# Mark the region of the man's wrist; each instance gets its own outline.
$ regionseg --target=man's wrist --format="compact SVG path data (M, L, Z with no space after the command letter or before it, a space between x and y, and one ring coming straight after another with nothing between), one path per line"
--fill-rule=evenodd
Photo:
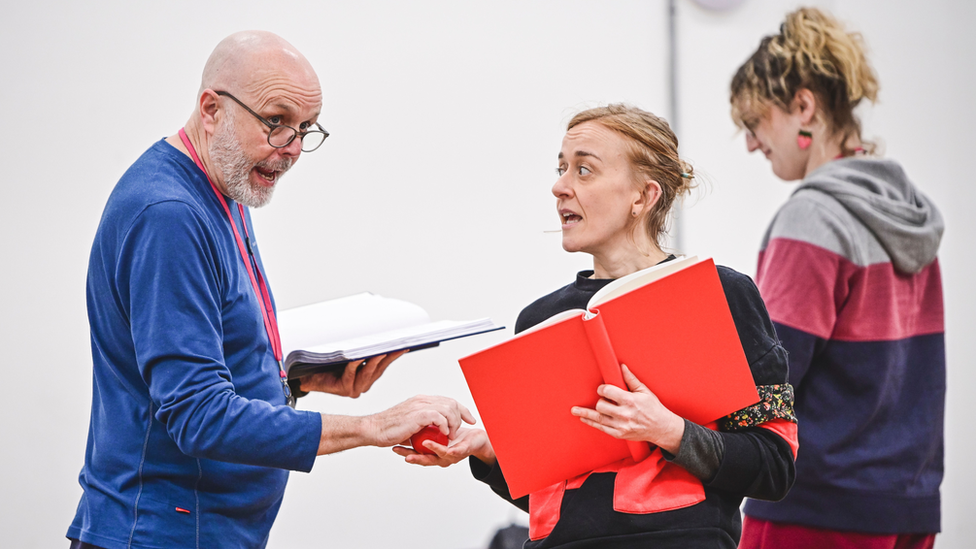
M369 434L370 423L369 416L363 417L322 414L322 427L318 455L331 454L358 447L373 444Z

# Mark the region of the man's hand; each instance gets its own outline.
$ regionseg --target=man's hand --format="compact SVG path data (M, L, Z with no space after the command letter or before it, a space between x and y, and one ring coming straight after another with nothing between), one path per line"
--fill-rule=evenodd
M448 397L419 395L411 398L387 410L365 417L369 424L370 445L385 447L401 444L409 444L410 436L429 425L434 425L450 439L454 438L463 421L469 424L475 424L475 418L467 408Z
M467 408L450 398L439 396L421 396L413 397L387 410L363 417L336 416L322 415L322 432L318 454L322 455L362 446L388 447L398 444L407 444L412 435L429 425L434 425L450 439L454 438L462 422L474 424L475 418Z
M341 375L333 372L325 372L311 375L300 378L300 390L308 392L316 391L353 398L357 398L370 389L372 385L385 371L388 365L408 351L404 350L388 355L380 355L366 360L352 361L347 364Z
M618 439L644 441L652 443L673 454L678 454L684 429L684 420L665 407L659 400L625 365L621 365L623 377L630 391L610 385L601 385L597 392L601 398L594 409L582 407L572 407L571 412L580 418L582 422Z
M393 451L404 458L407 463L425 466L433 466L448 467L472 455L490 466L497 462L493 449L485 431L478 429L462 428L457 431L457 436L446 446L430 440L424 442L425 446L436 454L423 454L405 446L394 446Z

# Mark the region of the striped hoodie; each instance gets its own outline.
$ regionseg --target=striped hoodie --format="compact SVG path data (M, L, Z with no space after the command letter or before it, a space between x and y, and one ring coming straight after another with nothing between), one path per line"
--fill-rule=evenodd
M748 500L744 513L760 519L838 530L871 533L939 532L940 528L940 486L943 476L943 427L946 380L942 288L937 253L944 225L936 206L911 184L900 165L890 160L854 157L831 162L810 173L775 216L766 234L759 257L757 282L781 341L790 354L790 382L795 388L799 441L796 482L788 496L780 502Z

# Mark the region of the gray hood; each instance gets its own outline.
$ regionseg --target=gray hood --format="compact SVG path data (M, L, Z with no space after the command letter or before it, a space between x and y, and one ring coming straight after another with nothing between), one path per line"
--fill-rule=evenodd
M890 160L852 157L827 163L808 174L797 190L812 189L828 194L838 201L873 233L890 257L896 270L908 274L917 273L936 258L944 226L943 218L933 202L915 188L899 164Z

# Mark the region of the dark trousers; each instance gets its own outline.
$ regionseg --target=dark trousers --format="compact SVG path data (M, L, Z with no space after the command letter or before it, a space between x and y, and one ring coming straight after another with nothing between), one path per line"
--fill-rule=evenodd
M69 549L101 549L103 548L86 543L72 539L68 539L71 543Z

